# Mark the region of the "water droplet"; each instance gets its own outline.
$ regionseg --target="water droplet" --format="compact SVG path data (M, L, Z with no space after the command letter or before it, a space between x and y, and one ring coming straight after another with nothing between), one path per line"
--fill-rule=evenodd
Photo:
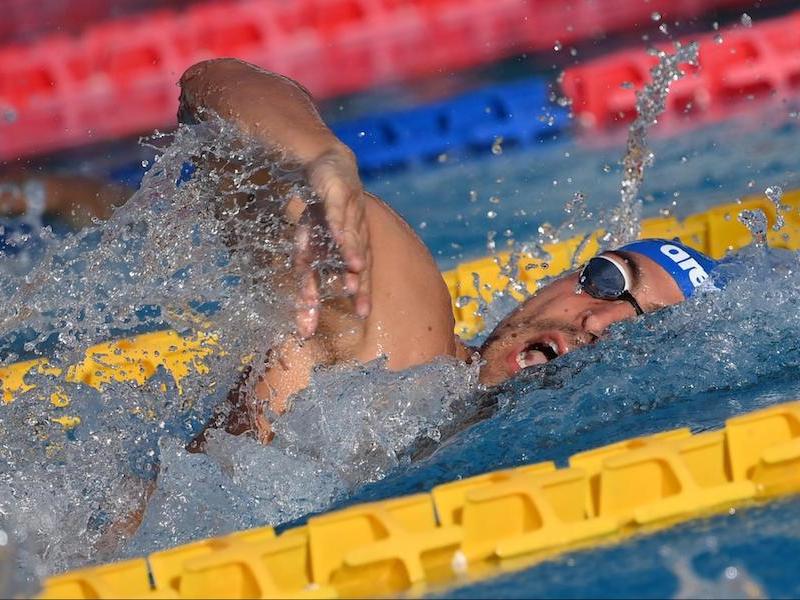
M492 210L488 210L486 214L487 218L492 219L496 218L497 216L497 212Z
M495 139L491 147L491 151L493 155L500 155L503 151L502 146L503 140L503 136L499 136L495 138Z
M758 248L763 248L766 244L767 221L766 216L763 211L759 209L754 210L744 210L739 213L738 220L748 228L753 238L753 245Z
M149 161L147 160L143 160L141 161L141 165L143 168L147 168L149 165Z
M785 223L783 213L789 211L791 207L782 204L783 191L781 187L776 185L767 187L764 192L767 197L773 204L776 210L776 221L772 227L773 231L778 231L782 229Z
M469 190L469 200L472 204L478 200L478 195L477 191L473 190Z
M496 248L496 241L495 243L496 232L490 229L487 233L487 238L486 247L490 252L494 252Z
M442 164L448 161L448 157L449 158L447 153L442 153L437 156L437 163Z
M737 568L733 566L729 566L725 568L724 574L726 579L731 580L738 578L739 573Z
M666 23L662 23L659 27L658 29L665 35L669 35L669 31Z
M724 40L721 34L716 34L714 37L714 43L717 44L722 44Z
M427 226L427 222L423 221L419 223L419 229L425 229Z
M491 195L493 196L490 196L489 201L491 204L499 204L501 201L500 197L495 195Z
M747 28L753 27L752 26L752 19L747 13L743 13L740 20L742 25Z
M553 47L554 51L558 52L562 49L562 45L560 41L556 40Z
M570 98L562 96L556 99L556 103L561 107L566 107L571 106L572 102Z
M661 20L661 18L662 18L660 13L656 11L655 11L651 13L651 19L656 22Z

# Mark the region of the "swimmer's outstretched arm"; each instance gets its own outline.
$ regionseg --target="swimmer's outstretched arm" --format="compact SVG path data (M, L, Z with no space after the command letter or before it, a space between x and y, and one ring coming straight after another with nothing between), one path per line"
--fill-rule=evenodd
M346 263L345 287L355 298L355 310L360 317L367 317L370 311L370 256L369 233L365 217L365 199L354 155L333 133L322 120L308 92L294 81L236 59L216 59L199 63L189 68L181 77L180 120L201 119L203 109L209 109L227 121L235 124L247 134L285 152L288 158L299 161L305 168L309 181L324 203L326 219ZM306 338L314 334L318 323L319 294L313 277L307 277L301 295L302 306L297 321L299 333Z
M0 177L0 216L17 216L23 214L33 206L37 206L45 214L61 218L77 228L89 225L93 218L105 220L111 216L112 208L121 204L130 196L132 190L109 182L87 177L66 175L31 175L21 173Z

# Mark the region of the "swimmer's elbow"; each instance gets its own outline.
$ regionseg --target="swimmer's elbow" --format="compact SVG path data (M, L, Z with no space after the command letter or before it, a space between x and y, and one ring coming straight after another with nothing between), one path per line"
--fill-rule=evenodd
M182 75L179 81L180 91L179 107L177 116L180 123L195 124L202 120L203 109L210 109L214 112L223 115L227 112L227 108L232 99L228 90L235 89L237 80L241 80L246 64L236 59L228 58L217 58L199 62L189 67Z
M206 94L212 90L216 96L227 90L241 92L241 87L250 84L254 84L258 87L263 85L284 87L288 87L298 90L310 100L311 96L307 89L297 82L285 76L269 71L258 66L239 59L238 58L215 58L201 61L187 68L181 77L179 83L183 95L193 96Z
M204 82L211 78L227 73L234 72L248 66L246 62L233 58L213 58L196 63L186 69L179 81L180 87L184 89L193 85Z

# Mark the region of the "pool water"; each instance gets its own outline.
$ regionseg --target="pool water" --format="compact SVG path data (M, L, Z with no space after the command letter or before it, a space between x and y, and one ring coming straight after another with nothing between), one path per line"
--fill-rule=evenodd
M534 373L520 375L497 395L500 408L492 418L455 435L425 458L355 493L346 504L427 490L440 483L494 469L553 459L563 466L570 454L627 438L687 426L696 432L718 427L731 415L798 398L800 387L796 367L800 352L796 295L798 259L795 253L776 251L765 257L750 249L741 258L753 279L730 287L714 298L705 298L613 328L609 339L559 359ZM668 597L680 592L674 556L688 556L699 587L685 596L748 597L741 581L753 579L767 597L796 597L800 592L800 541L795 526L800 505L794 500L686 525L611 548L573 553L522 572L446 593L447 597ZM530 239L541 222L558 224L567 218L562 208L575 192L585 193L590 210L603 211L618 201L620 140L606 139L603 144L565 140L526 152L508 151L481 161L447 165L423 172L386 176L370 189L388 200L405 216L431 248L443 268L486 253L487 230L512 232L513 239ZM777 104L756 115L670 137L656 135L651 145L657 159L644 178L645 216L686 215L778 185L787 190L800 185L800 172L793 153L800 131L800 123L790 105ZM739 568L738 577L725 578L726 567Z
M9 406L0 458L13 467L0 483L12 491L0 505L24 526L17 533L42 558L45 573L146 552L255 525L296 523L313 514L341 506L425 490L437 484L491 470L545 460L563 463L570 454L634 436L685 426L697 431L718 427L729 416L798 397L800 275L796 253L747 248L730 267L734 275L724 291L702 295L682 305L613 327L604 341L527 371L494 391L478 388L474 369L446 359L399 374L387 372L379 360L360 369L339 368L317 372L311 388L295 399L293 410L276 421L277 441L269 446L223 434L212 436L207 455L190 455L167 417L200 421L236 378L234 365L250 347L259 349L284 331L287 317L265 292L241 279L246 263L232 265L219 255L212 215L200 211L208 189L173 186L191 144L184 140L161 162L165 175L152 174L139 196L95 235L46 247L42 264L64 266L65 281L47 283L27 302L47 301L48 319L56 315L80 335L59 337L65 357L77 355L99 333L149 320L191 330L190 317L161 311L132 320L146 302L174 307L175 298L219 303L207 317L229 334L222 345L239 353L213 363L209 374L190 383L199 405L186 407L163 372L145 387L114 385L99 394L80 386L66 386L88 418L71 435L58 438L58 461L43 460L54 447L31 442L26 428L41 432L43 409L27 396ZM442 269L487 253L487 240L530 240L545 221L557 226L568 218L563 206L580 191L594 215L618 203L623 137L552 140L530 151L508 148L479 160L450 157L437 167L383 175L366 186L392 204L427 242ZM718 595L745 594L757 589L772 597L800 595L797 532L798 502L790 500L686 525L607 548L572 553L520 572L451 592L465 597L596 596L661 597L693 590ZM777 103L757 115L671 137L654 136L655 162L644 178L645 215L684 215L774 186L800 187L795 151L800 125L790 106ZM146 470L157 463L156 487L138 531L120 548L101 551L104 523L114 516L113 505L135 483L126 475L133 466ZM107 258L115 265L108 276L76 284ZM129 406L144 406L158 414L154 424L128 414ZM508 297L493 304L490 322L514 305ZM118 285L112 310L102 303L109 281ZM20 319L20 298L12 298L5 310ZM20 276L4 273L1 289L9 291ZM24 321L52 333L47 319ZM165 193L180 198L176 206L163 201ZM215 268L192 270L199 260ZM74 303L60 313L58 300ZM155 284L146 278L155 271L161 278ZM464 423L463 412L479 422ZM577 225L589 228L592 216ZM247 292L237 299L232 288Z

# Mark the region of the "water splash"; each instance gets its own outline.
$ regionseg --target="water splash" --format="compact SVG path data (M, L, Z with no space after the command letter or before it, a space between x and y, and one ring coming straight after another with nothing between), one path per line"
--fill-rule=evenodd
M31 373L26 381L36 387L18 395L0 418L0 514L13 508L20 517L14 533L42 558L49 573L266 523L275 524L324 507L364 481L371 481L402 462L412 438L438 438L438 427L454 418L448 404L476 386L469 365L438 362L408 373L391 373L379 362L351 373L348 369L316 372L311 388L294 402L292 414L273 418L277 438L270 447L220 432L211 433L207 455L189 455L183 448L211 418L246 366L252 369L245 393L268 365L269 350L292 334L294 298L298 282L292 271L296 226L285 216L288 203L297 197L309 206L302 219L311 228L314 263L325 297L340 293L340 261L303 172L216 119L149 140L159 153L140 190L106 222L46 244L40 262L23 274L0 264L0 286L5 296L0 311L1 365L45 355L54 367L75 364L92 344L168 327L185 336L200 336L210 356L179 383L161 368L143 384L110 382L99 390L44 373ZM55 421L65 415L80 415L80 423L68 430ZM48 401L53 394L70 397L69 406L56 406ZM144 510L143 525L135 527Z
M698 47L695 42L684 46L676 42L674 53L655 51L658 61L651 71L651 82L638 92L636 103L637 116L629 129L625 154L622 160L623 173L620 188L620 201L614 208L597 216L587 208L585 195L578 191L564 206L565 220L557 228L546 222L538 227L536 237L532 240L512 243L509 257L505 260L495 259L506 282L503 289L493 291L494 298L529 295L528 285L521 276L520 264L532 260L547 261L551 259L546 247L576 236L581 231L591 231L581 238L571 260L572 268L578 266L588 245L596 240L600 246L600 251L615 248L638 238L641 218L641 201L638 196L644 177L645 168L651 165L654 157L647 144L647 132L657 121L664 109L671 84L683 76L681 64L697 65ZM478 296L472 299L479 301L474 315L484 320L484 330L498 319L485 319L489 311ZM496 232L492 230L489 234L488 248L493 254L496 250ZM470 296L462 296L457 303L462 307L470 301ZM548 278L537 281L539 287L548 283ZM594 232L604 228L606 232L599 236ZM481 285L479 281L474 285L478 291ZM491 210L491 218L497 215Z
M752 243L755 248L764 248L767 244L767 219L765 213L760 209L751 210L747 209L741 211L738 216L738 220L747 227L752 236Z
M638 196L641 185L643 181L645 168L652 164L654 157L647 144L647 130L658 122L658 118L665 109L667 98L671 84L685 75L680 66L686 64L697 66L698 46L694 41L686 45L675 43L675 51L671 54L664 51L654 51L654 55L658 57L658 63L650 70L651 80L636 96L637 117L629 128L625 154L622 161L623 171L620 189L620 202L605 219L608 230L601 240L603 249L615 248L638 238L641 209L641 201Z
M776 232L781 230L785 224L785 220L783 214L791 210L791 206L782 203L783 191L781 187L776 185L767 187L763 192L775 207L776 215L776 221L772 228Z
M40 590L37 574L35 568L37 561L24 546L19 545L14 538L12 529L4 524L7 519L3 518L0 522L0 598L30 598L36 596Z
M465 402L477 389L477 362L471 366L451 358L441 358L397 374L386 370L383 359L355 368L350 364L315 370L309 387L292 398L292 408L274 421L275 441L266 446L219 431L211 432L206 455L189 455L170 440L162 442L162 465L156 493L151 500L141 527L125 552L131 556L195 539L269 523L277 524L329 507L333 502L342 500L357 486L380 479L394 469L410 462L412 452L420 440L440 441L443 430L471 414Z

